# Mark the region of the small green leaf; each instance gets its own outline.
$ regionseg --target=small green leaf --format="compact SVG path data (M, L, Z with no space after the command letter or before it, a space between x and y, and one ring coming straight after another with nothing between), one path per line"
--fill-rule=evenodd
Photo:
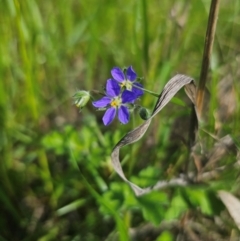
M223 208L223 206L221 202L216 196L212 190L204 190L199 188L197 189L191 189L187 188L189 189L185 189L186 193L185 198L187 198L191 206L196 207L200 207L202 213L209 215L219 214L219 213Z
M172 234L168 231L163 231L160 236L155 240L158 241L173 241L174 239L172 238L174 238Z
M179 218L180 215L185 212L188 208L188 206L185 201L182 197L178 191L177 195L174 196L171 202L171 204L169 208L166 212L164 217L165 219L170 221Z
M158 225L164 218L165 213L166 209L166 206L168 202L168 198L166 194L162 192L153 192L141 197L140 196L138 200L143 212L143 215L145 219L152 222L153 224Z

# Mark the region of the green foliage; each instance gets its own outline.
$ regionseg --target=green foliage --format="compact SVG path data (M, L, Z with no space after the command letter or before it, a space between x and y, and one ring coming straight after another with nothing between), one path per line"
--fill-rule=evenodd
M170 208L166 211L165 215L165 219L169 221L177 219L184 213L187 211L190 206L187 202L186 203L183 197L179 192L176 196L175 194L173 198L172 197Z
M113 147L125 133L142 121L137 113L133 113L132 122L127 126L121 125L116 121L108 128L102 125L102 112L95 110L90 102L77 102L86 105L84 110L80 112L74 104L73 94L79 89L92 90L101 88L110 75L111 68L115 66L122 67L132 65L140 77L144 76L142 83L146 88L159 93L166 82L176 73L186 74L198 80L209 8L209 1L113 1L102 1L52 0L48 1L32 0L2 0L0 11L0 177L0 240L40 240L44 241L57 240L77 240L82 241L119 240L124 241L131 240L132 230L137 232L149 223L160 228L165 221L169 223L193 221L197 227L204 227L206 232L216 230L226 240L230 240L234 225L220 225L214 221L216 216L220 219L232 222L227 213L222 214L223 206L217 196L217 191L221 189L239 193L239 168L236 164L240 133L239 58L239 1L221 1L216 40L213 51L208 88L212 97L209 104L208 119L199 134L201 145L200 153L207 159L217 140L230 133L236 146L204 171L208 172L225 166L227 167L211 179L203 180L198 186L182 187L169 187L138 198L134 196L129 186L122 181L112 169L110 154ZM143 187L153 185L159 180L169 180L173 177L177 177L187 170L196 173L196 164L198 160L189 158L188 137L190 107L182 90L153 122L148 134L139 143L126 147L121 153L123 170L130 180ZM156 234L155 240L176 240L182 230L177 226ZM156 101L146 93L140 103L150 111ZM190 212L190 219L185 218Z
M184 192L183 196L188 204L193 207L196 208L200 208L200 209L202 213L210 216L213 215L219 215L221 210L223 210L223 206L219 199L216 197L215 193L211 190L206 190L206 189L202 187L203 188L190 189L186 189L182 191Z
M169 231L165 231L163 232L162 232L160 236L155 240L157 241L173 241L174 239L172 235Z
M138 201L143 213L144 218L149 221L156 225L160 224L164 219L166 210L167 200L168 202L167 195L164 193L157 193L153 192L145 196L139 198L139 201Z

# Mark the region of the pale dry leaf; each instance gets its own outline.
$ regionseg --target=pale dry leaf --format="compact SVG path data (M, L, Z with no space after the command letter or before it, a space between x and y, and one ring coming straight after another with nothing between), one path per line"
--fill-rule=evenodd
M226 191L219 191L218 194L221 200L224 204L229 212L229 213L233 219L236 225L239 229L240 231L240 200L235 197L235 196L230 193Z
M185 75L177 74L172 78L168 81L160 95L154 108L150 118L147 120L145 122L128 133L119 141L113 149L111 156L113 166L115 170L122 179L127 183L128 183L136 195L139 196L150 192L153 190L159 189L171 185L186 185L186 180L177 180L163 181L159 181L156 185L149 187L143 189L128 180L125 175L122 169L119 158L119 154L121 147L135 142L142 138L149 126L153 117L159 113L163 108L173 97L181 88L187 85L191 84L191 88L196 85L192 85L193 79ZM189 91L190 95L190 100L194 100L195 96L194 98ZM195 93L194 89L191 93Z

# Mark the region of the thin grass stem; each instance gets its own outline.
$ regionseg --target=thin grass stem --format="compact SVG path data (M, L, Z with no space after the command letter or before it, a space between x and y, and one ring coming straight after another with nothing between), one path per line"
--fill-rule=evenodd
M212 0L209 14L208 25L206 33L204 50L203 54L201 70L198 89L197 94L196 103L198 115L199 120L203 119L202 118L203 113L203 109L204 95L207 78L208 71L209 67L210 58L212 50L214 39L217 21L219 9L219 6L220 0Z
M147 2L146 0L142 0L142 9L143 25L143 59L144 63L145 71L147 71L149 66L149 58L148 51L149 47L148 36L148 24L147 9Z

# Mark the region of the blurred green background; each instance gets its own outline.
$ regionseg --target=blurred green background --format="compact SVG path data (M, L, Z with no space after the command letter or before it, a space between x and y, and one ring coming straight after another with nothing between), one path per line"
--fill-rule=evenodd
M177 73L187 74L197 80L199 76L210 1L158 1L136 0L129 1L91 0L87 1L73 0L1 0L0 15L0 227L0 240L72 240L76 241L125 240L149 240L168 241L175 240L185 231L181 225L185 216L190 212L190 219L203 225L206 236L213 228L218 233L219 226L214 222L213 217L219 215L223 207L215 195L217 190L222 189L237 191L237 172L231 169L216 180L197 188L175 188L155 192L140 198L135 197L130 189L113 171L110 158L112 148L125 133L141 122L137 114L131 115L131 123L125 126L116 121L110 126L104 127L101 120L103 113L95 110L90 103L81 113L74 105L72 97L78 89L90 90L95 89L101 90L110 75L111 68L115 66L123 67L132 65L139 77L144 77L143 83L145 87L159 93L167 81ZM188 150L178 136L187 136L191 108L183 90L176 96L187 103L183 107L171 102L154 121L147 136L137 144L125 148L121 154L124 170L128 178L144 187L155 183L160 179L168 179L181 173L188 157ZM235 138L240 134L239 79L239 70L240 58L239 45L240 1L221 0L219 16L209 78L208 87L212 97L209 109L209 120L205 128L219 138L227 134L232 134ZM224 216L227 223L219 237L228 239L235 226L229 216ZM151 109L157 100L146 94L139 103ZM211 149L215 140L204 132L203 136L207 149ZM235 160L234 155L230 155L221 162L233 164ZM220 92L222 80L230 86L226 91Z

